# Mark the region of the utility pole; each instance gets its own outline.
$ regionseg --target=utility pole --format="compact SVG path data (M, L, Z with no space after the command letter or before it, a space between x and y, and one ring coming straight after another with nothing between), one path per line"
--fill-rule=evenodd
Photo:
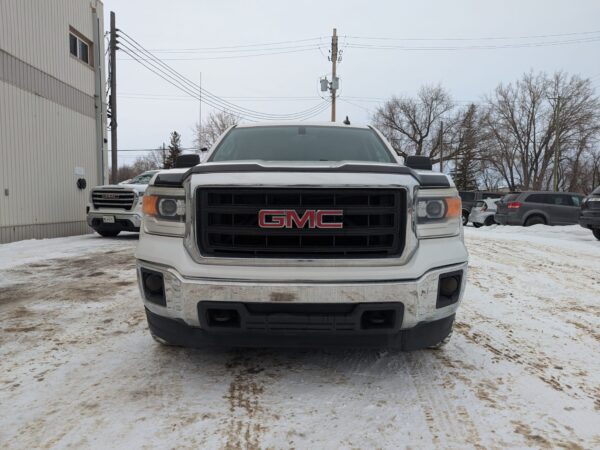
M337 30L338 29L334 28L332 38L331 56L332 68L332 78L331 97L332 101L331 108L331 122L336 122L336 97L337 85L336 68L338 56L338 41Z
M441 121L439 134L440 134L439 138L440 152L440 172L442 173L444 172L443 167L443 125L444 127L443 121Z
M111 173L111 184L117 184L118 180L118 162L117 129L117 92L116 69L116 64L117 36L115 22L115 13L111 11L110 16L110 88L111 94L109 99L111 112L111 164L112 168Z
M560 147L560 101L561 99L560 95L556 98L554 126L555 124L555 143L553 175L554 188L554 192L558 192L558 171L559 167Z

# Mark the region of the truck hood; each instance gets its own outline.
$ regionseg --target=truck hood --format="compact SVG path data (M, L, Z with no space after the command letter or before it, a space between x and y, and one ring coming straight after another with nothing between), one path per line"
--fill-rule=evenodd
M394 163L362 162L343 160L345 161L275 161L253 160L240 161L212 162L202 164L195 167L210 168L208 167L220 168L246 166L257 166L274 169L308 169L306 170L329 168L339 168L350 165L356 165L372 167L404 167Z
M318 161L312 162L302 161L298 162L280 161L234 161L230 162L207 163L198 165L183 173L159 173L153 181L153 185L174 187L182 185L188 177L210 179L217 182L217 175L220 180L228 180L229 184L235 185L243 180L248 184L257 183L261 184L268 179L272 183L283 185L292 183L304 185L335 184L343 179L345 185L352 179L351 185L360 185L371 184L377 176L378 184L385 179L398 181L399 177L410 178L419 185L423 187L453 187L451 180L444 174L427 171L415 171L405 166L393 163L381 163L346 161Z

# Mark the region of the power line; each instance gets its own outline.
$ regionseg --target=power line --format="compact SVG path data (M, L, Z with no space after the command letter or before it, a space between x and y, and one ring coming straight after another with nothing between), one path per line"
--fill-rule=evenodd
M182 51L203 51L208 50L231 49L237 48L260 47L264 47L276 45L280 45L303 42L317 41L321 41L326 36L321 36L319 37L309 38L266 43L246 44L225 46L211 47L204 47L181 49L148 49L155 53L161 52Z
M241 53L248 52L275 51L306 49L313 49L318 47L320 45L316 44L307 44L295 46L288 46L257 48L241 48L237 49L233 48L229 49L209 49L205 50L197 49L182 49L160 50L156 51L148 50L155 54L159 53L178 54L210 53L208 54L219 53Z
M179 89L196 99L201 91L203 96L202 101L218 109L232 111L237 114L246 118L251 118L263 120L271 120L300 119L310 115L311 117L319 112L321 106L320 104L306 110L295 113L287 114L273 114L263 113L236 105L213 94L209 91L199 86L165 63L159 58L152 54L126 33L122 32L125 41L122 45L124 51L138 62L164 79L169 78L169 82ZM140 52L148 57L147 60L141 59Z
M405 49L423 50L434 49L467 49L480 48L485 49L508 48L519 48L525 46L549 46L575 43L596 42L600 36L600 30L589 31L530 35L504 36L456 37L395 37L389 36L379 37L371 36L349 35L343 36L345 46L373 46L360 41L439 42L449 41L462 42L523 40L556 38L579 37L575 39L548 41L543 41L532 43L512 43L491 45L473 46L427 47L409 47ZM229 58L248 57L290 53L315 49L322 51L323 41L327 36L263 43L230 45L224 46L187 48L160 48L148 50L154 53L181 54L192 53L236 53L253 52L256 54L246 55L190 58L169 58L164 60L224 59Z
M203 93L213 101L218 103L222 103L225 108L236 110L241 115L253 115L258 116L261 118L265 118L267 114L260 113L249 109L237 106L229 102L221 100L210 92L200 87L190 80L179 73L156 57L151 53L143 48L135 39L131 38L127 33L123 33L125 36L125 40L132 42L132 45L138 48L150 57L168 72L174 76L178 83L182 82L188 86L188 88L191 87L195 97L197 93ZM206 98L205 103L210 103ZM161 72L165 73L164 71L159 68ZM170 78L172 76L167 74Z
M234 59L241 58L247 58L265 56L287 54L298 53L316 50L320 49L320 47L313 47L309 48L294 50L271 52L263 53L249 54L226 56L204 57L177 58L163 58L160 60L167 61L186 61L209 60ZM125 61L130 59L124 58L119 59Z
M239 102L299 102L312 101L312 102L320 100L322 98L317 96L318 97L277 97L273 98L265 97L259 97L255 98L249 97L222 97L223 99L232 100ZM171 95L173 96L166 95L162 96L142 95L119 94L119 99L144 100L156 100L179 101L197 101L196 99L189 96L179 96Z
M516 48L524 48L547 47L559 46L580 43L591 43L600 42L600 36L591 37L591 38L556 41L535 42L514 44L489 44L475 45L453 46L415 46L393 45L390 44L384 45L357 43L348 43L348 48L372 50L393 50L416 51L449 51L472 50L490 50Z
M247 109L225 101L225 106L220 99L202 88L202 93L209 95L211 99L205 97L201 99L199 95L199 90L197 85L189 86L189 81L187 86L167 72L159 67L147 61L139 60L130 52L131 49L124 44L120 47L124 52L136 59L139 63L163 79L184 92L194 99L199 100L219 110L223 111L232 112L249 121L255 121L252 119L263 120L287 120L310 118L319 113L327 107L327 103L322 103L302 112L291 115L280 116L261 113L255 113Z
M367 108L360 105L354 103L340 96L339 99L341 101L351 105L359 108L367 112L371 112L371 110Z
M344 37L352 39L378 40L401 41L466 41L489 40L513 40L538 39L558 37L577 36L599 34L600 30L596 30L594 31L575 32L554 34L531 35L511 36L501 36L469 37L444 37L440 38L426 37L422 38L408 37L404 38L390 37L376 37L364 36L348 35Z

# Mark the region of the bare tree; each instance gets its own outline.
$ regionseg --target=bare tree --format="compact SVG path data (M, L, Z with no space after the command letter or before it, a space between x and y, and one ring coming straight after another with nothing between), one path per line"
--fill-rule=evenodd
M167 154L167 151L164 144L161 148L148 152L146 155L136 158L132 166L138 173L141 173L150 170L162 169L164 166Z
M224 111L211 112L201 125L197 123L194 128L194 144L199 150L203 148L210 148L216 141L222 133L232 126L237 125L240 121L240 117L232 113Z
M137 175L137 174L132 166L127 164L125 165L119 166L117 169L117 182L121 182L132 178ZM112 169L113 168L109 169L109 177L112 173Z
M377 109L372 119L375 126L385 135L399 155L405 157L411 155L422 155L429 156L434 164L439 162L443 142L443 159L453 158L456 153L456 147L450 145L447 152L446 146L449 142L453 127L456 125L456 118L448 117L454 107L451 97L445 89L439 86L424 86L419 89L416 98L410 97L393 97ZM443 133L440 137L442 117L444 121Z
M482 124L485 143L485 158L501 175L510 189L548 189L552 186L554 165L558 164L558 182L560 189L582 189L577 185L585 164L596 145L600 128L600 104L589 81L576 76L568 76L561 71L550 77L544 73L528 73L515 83L499 85L492 96L487 99L487 110Z

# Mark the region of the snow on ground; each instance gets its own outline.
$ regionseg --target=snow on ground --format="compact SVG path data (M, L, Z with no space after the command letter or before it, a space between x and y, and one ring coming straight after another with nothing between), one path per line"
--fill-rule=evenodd
M464 230L471 257L469 283L451 342L443 350L400 353L373 350L313 351L263 350L196 350L162 347L149 337L136 285L133 254L136 241L127 236L110 239L87 236L0 245L0 442L3 448L76 447L113 448L309 448L554 447L587 448L600 447L600 242L580 227L494 227Z

